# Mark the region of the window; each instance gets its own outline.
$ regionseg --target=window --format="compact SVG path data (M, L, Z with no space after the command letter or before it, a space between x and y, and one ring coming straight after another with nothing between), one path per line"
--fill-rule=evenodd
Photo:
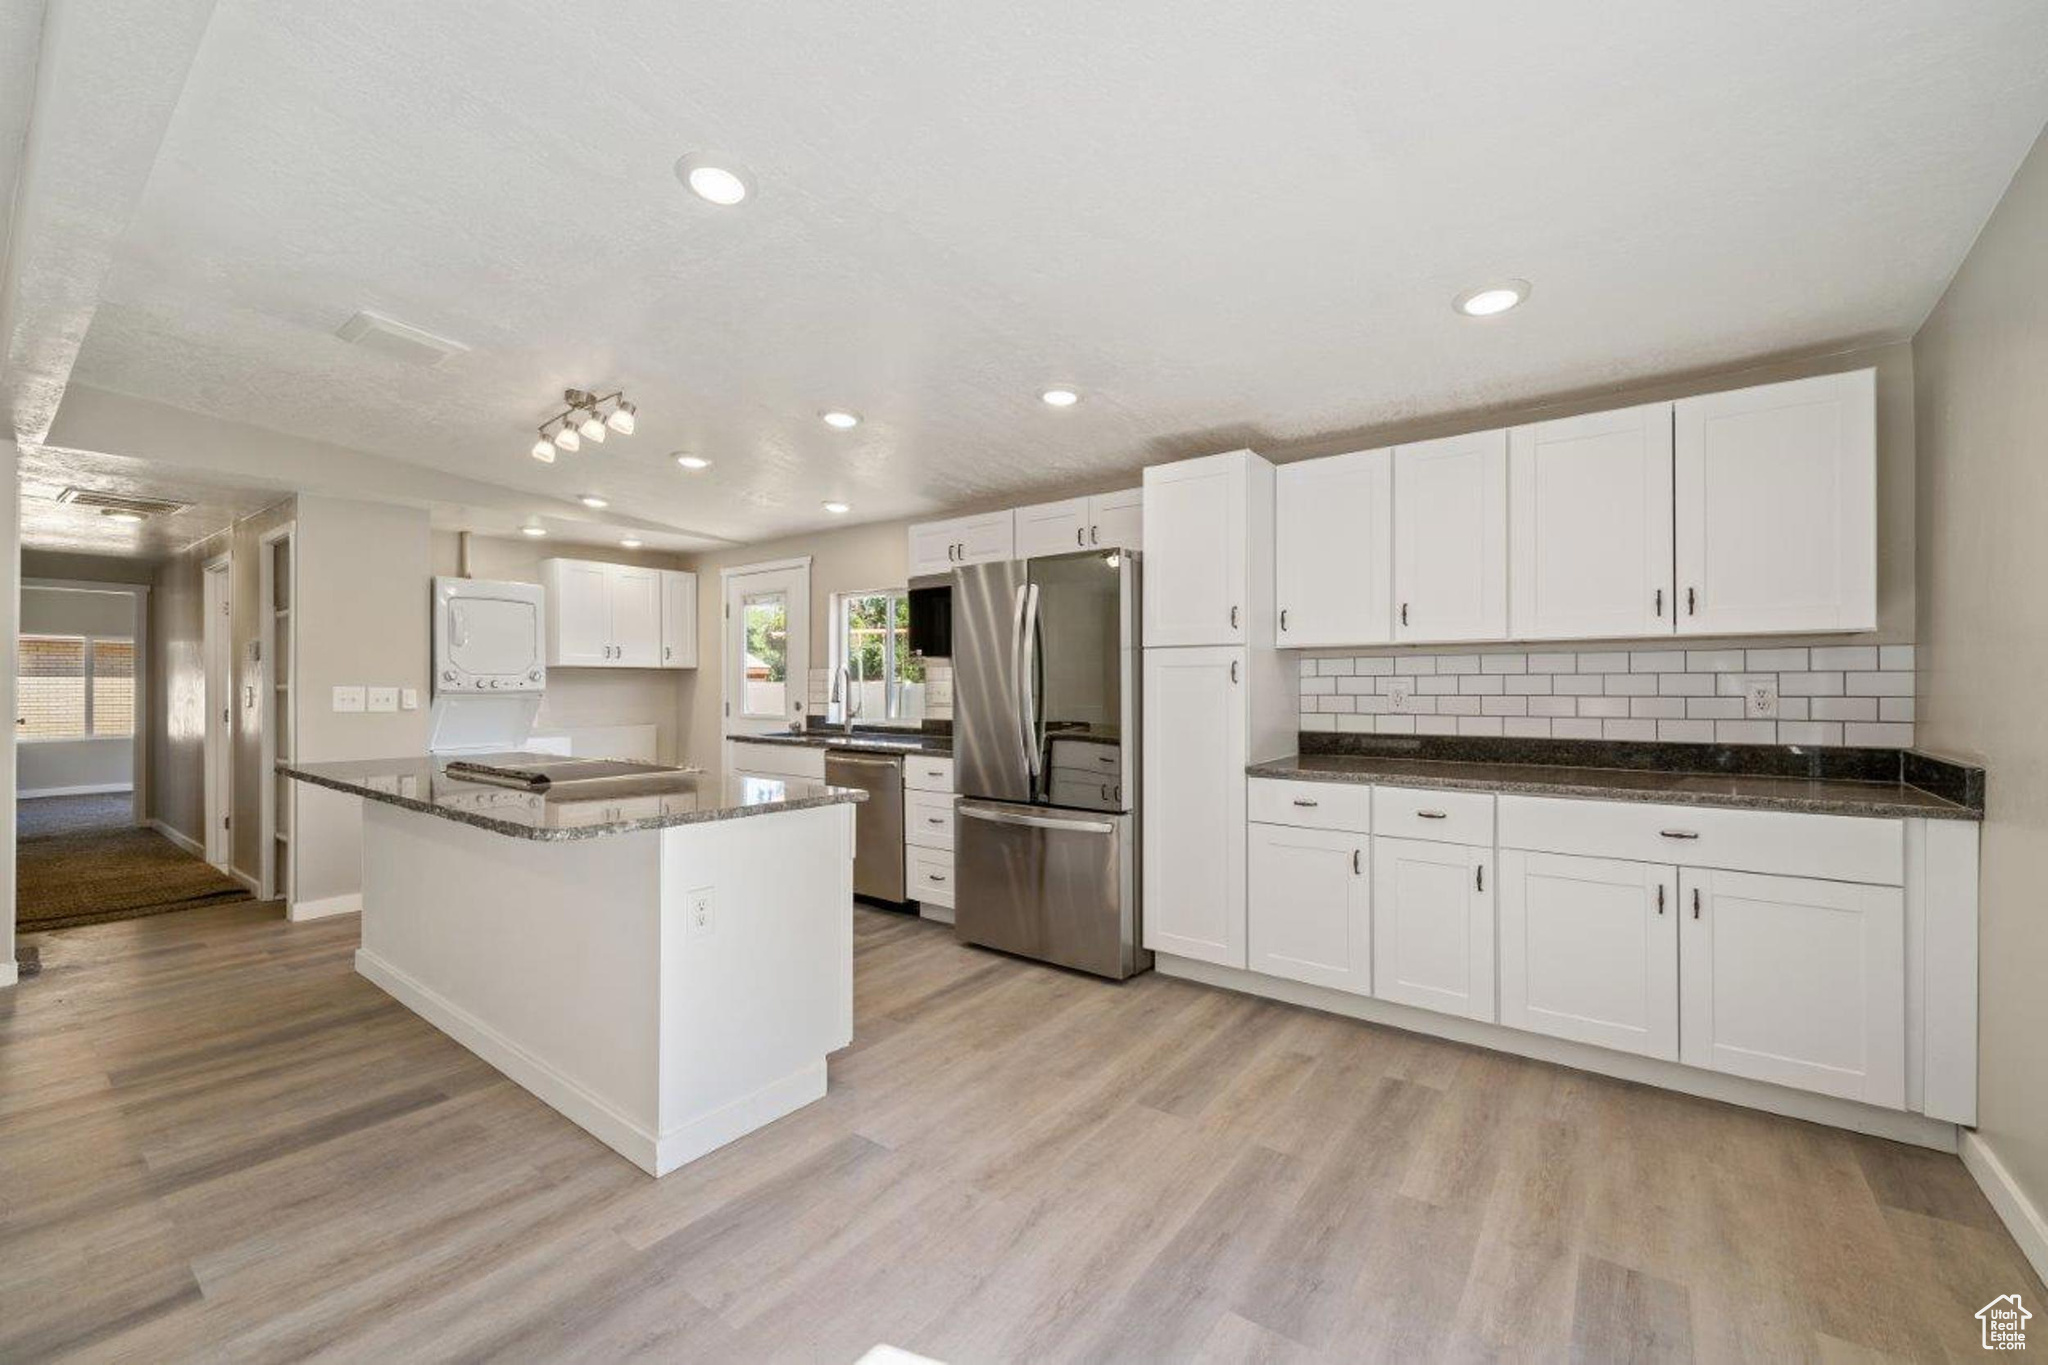
M741 602L745 645L742 715L749 717L779 717L786 714L788 653L787 599L782 592L747 594Z
M908 649L909 604L905 590L881 591L840 596L835 645L841 666L849 672L851 713L856 719L922 721L925 674L924 660ZM848 715L848 698L840 699L840 718Z
M133 735L135 722L134 705L135 650L132 640L57 636L23 636L19 642L17 735L25 741L62 740Z

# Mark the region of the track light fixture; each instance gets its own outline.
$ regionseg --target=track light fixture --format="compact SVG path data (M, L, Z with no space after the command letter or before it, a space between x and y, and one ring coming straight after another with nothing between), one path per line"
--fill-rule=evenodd
M564 409L540 424L536 441L530 452L534 459L552 463L555 449L567 453L576 452L585 440L602 444L610 433L630 436L635 432L637 407L618 391L603 395L579 389L564 390Z

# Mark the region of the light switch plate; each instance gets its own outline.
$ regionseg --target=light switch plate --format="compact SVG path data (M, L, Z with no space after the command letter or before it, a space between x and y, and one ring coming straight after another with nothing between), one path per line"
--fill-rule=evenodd
M332 690L332 710L338 713L360 713L366 710L366 687L358 685L352 686L335 686Z
M397 687L371 686L367 688L367 710L371 712L384 713L396 712L398 708L398 691Z
M400 709L406 711L417 710L419 705L418 692L416 688L403 688L400 693Z
M1779 711L1778 681L1775 676L1743 677L1741 684L1745 717L1749 719L1775 719Z

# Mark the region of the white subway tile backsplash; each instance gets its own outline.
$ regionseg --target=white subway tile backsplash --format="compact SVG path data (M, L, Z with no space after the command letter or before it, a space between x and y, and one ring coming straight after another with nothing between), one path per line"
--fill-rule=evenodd
M1810 652L1811 661L1809 667L1813 670L1875 670L1878 666L1878 652L1875 646L1858 646L1854 647L1815 647Z
M1299 712L1303 730L1397 734L1499 735L1569 739L1652 739L1681 743L1911 746L1915 713L1914 646L1745 647L1740 645L1705 649L1367 654L1300 661ZM1744 712L1743 691L1751 681L1775 682L1780 696L1775 719L1749 719ZM1391 691L1397 687L1407 694L1402 711L1393 710Z

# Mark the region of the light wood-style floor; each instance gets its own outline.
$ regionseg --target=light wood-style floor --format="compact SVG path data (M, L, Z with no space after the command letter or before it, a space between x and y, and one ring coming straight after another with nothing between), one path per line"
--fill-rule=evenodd
M833 1060L829 1098L656 1183L352 974L353 919L287 926L272 907L242 905L41 936L44 975L0 996L0 1359L481 1359L850 1360L880 1341L945 1359L1962 1359L1978 1354L1974 1311L1997 1294L2043 1292L1956 1159L1149 976L1120 987L956 946L945 929L861 908L857 913L857 1043Z

